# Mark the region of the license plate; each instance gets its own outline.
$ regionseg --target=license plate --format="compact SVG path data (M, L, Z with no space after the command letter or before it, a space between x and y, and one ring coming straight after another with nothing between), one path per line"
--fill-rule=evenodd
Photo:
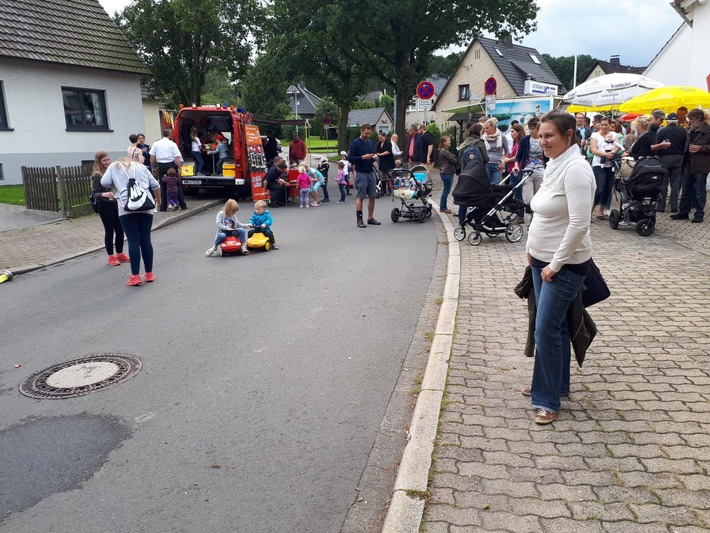
M201 185L201 180L182 180L182 183L186 185Z
M239 186L244 185L245 181L244 179L240 178L236 178L235 181L235 185Z

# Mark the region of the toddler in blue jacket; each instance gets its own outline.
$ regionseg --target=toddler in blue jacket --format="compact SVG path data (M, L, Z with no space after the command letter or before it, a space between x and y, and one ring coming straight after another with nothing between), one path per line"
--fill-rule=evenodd
M269 238L273 250L278 250L278 246L275 242L275 238L271 226L273 222L272 216L266 208L267 205L265 201L261 200L255 203L255 211L252 215L249 222L253 229L249 230L249 238L256 232L261 232Z

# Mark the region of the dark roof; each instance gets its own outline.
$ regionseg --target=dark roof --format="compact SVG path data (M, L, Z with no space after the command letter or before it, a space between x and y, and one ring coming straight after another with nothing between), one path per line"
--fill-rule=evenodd
M391 118L384 107L379 108L355 110L349 112L347 122L347 126L356 126L368 123L375 126L385 112L391 121Z
M528 77L535 81L558 85L561 93L565 91L562 83L545 61L540 53L534 48L498 41L491 38L477 37L481 44L518 96L524 95L524 83ZM540 63L535 63L531 56L536 57ZM501 52L501 56L496 50Z
M297 103L297 115L314 116L316 107L322 99L306 89L304 85L299 84L297 85L290 85L286 91L289 96L290 102L290 107L293 107L293 94L296 93Z
M588 71L582 80L587 80L596 67L599 66L605 74L622 73L643 74L647 67L637 67L622 65L617 62L612 62L597 60Z
M109 17L97 0L0 0L0 57L7 57L136 73L149 74L147 67L140 61L135 52L122 33Z
M490 38L476 37L471 42L462 56L461 63L465 60L475 42L479 42L518 96L524 96L524 84L528 78L539 82L558 85L560 94L567 92L562 83L536 49L508 42L503 42ZM454 77L453 75L436 94L440 96ZM533 56L537 58L539 64L534 62ZM436 110L436 101L431 109ZM479 97L483 95L473 95Z
M436 96L439 96L446 85L448 81L448 78L440 77L436 75L431 77L426 78L426 81L429 81L434 87Z

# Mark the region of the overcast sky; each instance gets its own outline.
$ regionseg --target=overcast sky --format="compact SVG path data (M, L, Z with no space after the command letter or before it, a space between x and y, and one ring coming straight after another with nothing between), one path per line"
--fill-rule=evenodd
M595 0L591 3L577 0L536 0L540 8L537 19L538 30L523 40L522 44L536 48L539 52L557 56L566 56L578 54L587 54L599 59L608 61L611 55L619 55L622 64L633 66L647 66L681 24L682 19L670 6L670 0ZM99 0L103 7L110 15L129 4L131 0Z

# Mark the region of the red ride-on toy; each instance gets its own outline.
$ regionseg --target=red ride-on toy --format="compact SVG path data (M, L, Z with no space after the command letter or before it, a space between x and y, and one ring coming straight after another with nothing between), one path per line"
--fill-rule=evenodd
M222 257L233 254L241 254L242 247L242 243L236 235L228 235L225 240L221 242L219 246Z

